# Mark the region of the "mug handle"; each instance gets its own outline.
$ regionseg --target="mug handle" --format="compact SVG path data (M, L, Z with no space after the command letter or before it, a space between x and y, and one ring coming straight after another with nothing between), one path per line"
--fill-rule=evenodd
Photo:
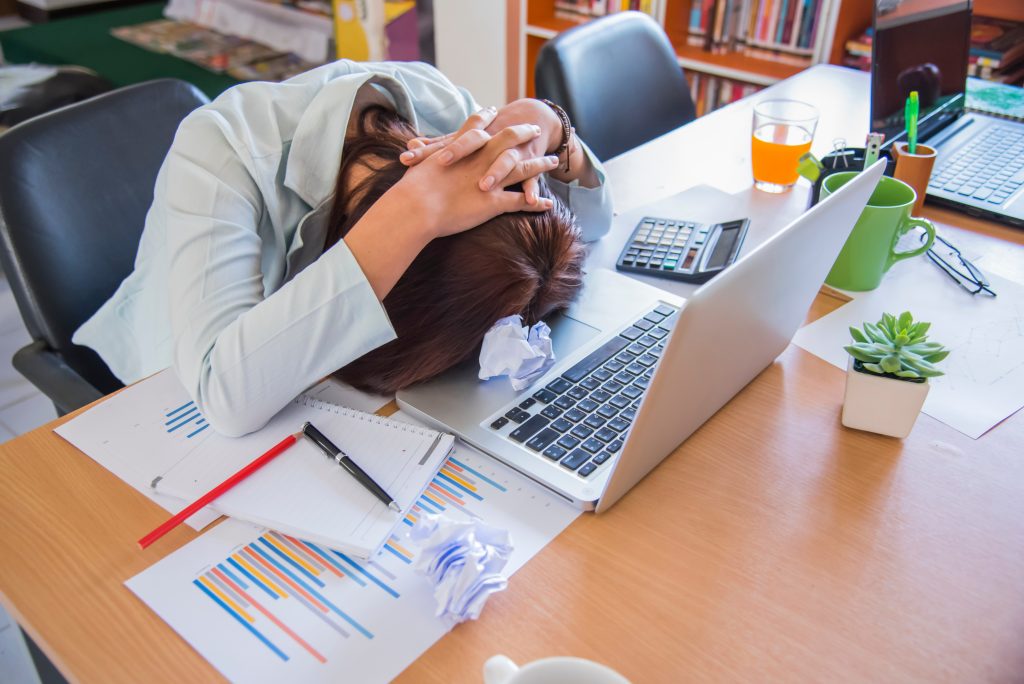
M905 223L900 235L908 233L910 229L917 227L923 228L929 234L925 244L918 248L908 251L902 252L892 251L893 263L903 259L914 257L925 253L931 248L934 242L936 234L936 230L931 221L921 218L909 217Z

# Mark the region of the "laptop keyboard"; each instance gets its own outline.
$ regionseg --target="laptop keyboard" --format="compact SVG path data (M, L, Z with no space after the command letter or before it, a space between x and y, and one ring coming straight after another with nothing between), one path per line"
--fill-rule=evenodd
M620 451L665 345L665 340L676 320L674 307L661 304L592 352L556 379L526 398L506 407L504 413L490 423L490 428L501 433L507 438L586 479Z
M937 160L936 168L929 182L929 190L940 190L1000 205L1024 183L1024 135L1019 128L993 125L946 160L941 155Z

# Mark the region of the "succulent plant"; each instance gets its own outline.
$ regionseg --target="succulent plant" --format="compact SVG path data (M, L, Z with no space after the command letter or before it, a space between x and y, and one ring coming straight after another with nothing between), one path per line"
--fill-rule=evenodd
M902 379L915 380L944 375L933 364L946 358L950 352L940 343L928 342L926 334L930 326L927 322L914 322L910 312L904 312L897 317L885 312L877 324L865 323L862 329L851 327L849 331L855 343L843 348L858 361L863 369L873 374L894 376Z

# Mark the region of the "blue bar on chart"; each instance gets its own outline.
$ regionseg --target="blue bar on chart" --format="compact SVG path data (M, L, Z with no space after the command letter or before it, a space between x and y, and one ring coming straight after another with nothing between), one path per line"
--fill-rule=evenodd
M202 415L193 401L190 401L164 414L167 421L164 424L167 432L171 433L187 425L189 426L186 430L185 434L187 438L192 438L202 432L209 427L209 424Z
M300 633L309 630L290 623L283 608L285 602L315 615L319 623L346 639L357 633L368 640L375 636L358 619L338 606L338 590L347 585L367 590L378 587L397 599L400 594L387 582L397 577L376 562L360 563L339 552L323 548L312 543L272 531L264 534L193 579L192 584L268 650L283 661L304 653L323 664L328 658L312 645L313 639ZM409 553L399 546L402 553Z
M483 501L488 493L499 492L503 493L507 491L506 487L453 457L449 457L420 497L403 520L406 525L413 526L420 514L440 514L449 508L454 508L471 517L480 518L466 506L473 501ZM387 550L395 552L385 546Z

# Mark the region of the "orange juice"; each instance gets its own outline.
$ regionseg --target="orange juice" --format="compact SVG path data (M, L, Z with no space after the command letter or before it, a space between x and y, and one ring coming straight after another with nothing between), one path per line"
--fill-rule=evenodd
M753 133L752 142L752 163L754 180L786 187L794 184L798 177L797 169L799 158L810 149L812 137L809 133L801 127L782 123L770 123L759 126Z

